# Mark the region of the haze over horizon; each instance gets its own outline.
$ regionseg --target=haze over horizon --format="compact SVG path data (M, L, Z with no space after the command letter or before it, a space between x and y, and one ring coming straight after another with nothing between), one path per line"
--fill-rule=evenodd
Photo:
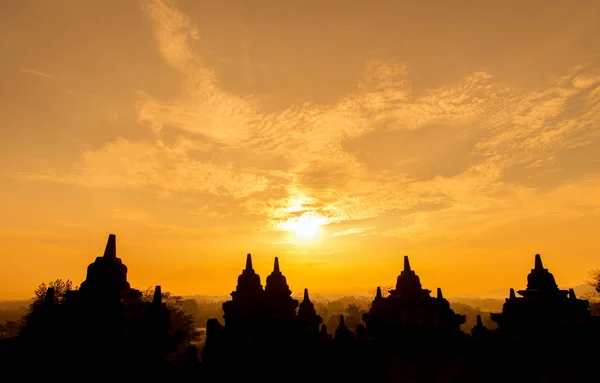
M0 143L0 235L4 253L0 276L0 300L29 298L37 285L59 278L82 282L88 264L103 253L108 233L117 234L117 254L128 267L130 284L141 289L155 284L180 295L222 295L232 291L249 252L263 283L277 255L292 292L367 293L379 285L393 285L407 254L425 289L443 288L445 296L458 296L505 287L523 288L537 252L561 287L581 285L598 264L600 221L600 14L600 1L505 1L468 2L326 1L130 1L24 0L0 4L0 66L2 139Z

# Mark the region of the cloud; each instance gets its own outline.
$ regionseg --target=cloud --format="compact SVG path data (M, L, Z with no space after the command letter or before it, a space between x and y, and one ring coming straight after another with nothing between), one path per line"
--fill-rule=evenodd
M266 220L271 227L305 213L318 214L333 223L369 219L395 213L402 215L402 220L388 221L387 235L417 238L433 230L450 228L457 219L466 225L480 222L491 213L501 214L526 200L536 201L539 189L523 184L518 175L524 169L537 172L557 172L563 165L558 157L566 150L578 150L598 141L598 124L600 120L600 82L593 63L577 66L563 76L552 80L542 89L527 89L502 82L486 71L468 74L458 81L419 91L412 89L410 67L399 62L376 60L366 62L363 77L357 81L356 90L327 105L307 102L268 112L260 108L260 100L233 94L223 90L214 71L203 62L202 37L190 18L164 1L140 1L141 8L152 22L152 31L158 50L167 64L183 76L180 97L162 100L140 90L137 108L138 121L152 129L154 140L136 141L119 138L98 149L85 152L72 173L25 174L27 177L75 184L88 187L140 189L150 187L165 193L198 192L230 198L248 214ZM598 167L579 169L593 180L600 171ZM567 176L557 176L558 184L571 181ZM166 142L169 134L178 137L171 143Z
M364 232L375 228L375 225L370 227L356 228L352 228L332 233L331 235L334 236L343 236L348 235L363 234Z
M220 219L230 217L233 213L229 204L225 203L212 203L210 204L205 204L201 206L190 211L191 215L207 217L214 219Z
M22 67L20 68L20 72L24 73L31 74L41 77L47 78L51 78L51 76L45 73L38 70L32 68Z
M288 241L290 240L286 241L276 241L269 243L272 245L287 245L292 243L292 241Z
M85 152L76 167L76 171L69 174L57 174L51 171L41 174L21 174L29 178L75 184L87 187L125 189L139 189L143 187L152 187L165 192L202 192L239 198L267 188L267 180L264 176L250 174L234 168L230 162L202 162L193 159L189 154L195 147L193 142L180 138L172 145L142 141L131 141L121 138L117 139L98 150Z

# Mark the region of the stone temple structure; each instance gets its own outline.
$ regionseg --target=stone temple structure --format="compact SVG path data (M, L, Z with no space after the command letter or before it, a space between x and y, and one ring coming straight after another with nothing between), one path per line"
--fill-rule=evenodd
M403 339L413 338L418 339L424 336L435 337L446 335L453 335L461 333L460 326L467 320L464 316L455 314L449 303L443 296L441 289L437 288L437 296L432 298L430 290L423 289L419 277L411 268L408 256L404 256L404 269L397 278L396 288L390 291L388 296L384 298L379 287L369 311L363 315L363 319L366 324L368 335L376 339L386 339L390 341L399 337Z
M236 289L231 293L232 299L223 303L222 307L224 313L223 317L229 334L237 334L241 335L248 334L255 332L259 323L263 307L263 295L264 291L259 276L253 269L251 254L247 254L246 265L242 272L238 277Z
M82 282L79 291L83 299L96 301L101 300L109 300L115 302L119 301L124 303L128 303L132 301L138 301L141 297L141 292L131 288L127 278L128 268L116 254L116 235L110 234L102 257L97 257L95 261L88 266L87 271L86 280Z
M273 270L271 274L266 278L266 282L264 294L265 308L266 309L265 316L277 320L293 320L296 315L296 310L299 304L298 300L291 298L292 293L287 283L286 277L282 274L280 270L278 257L275 257Z
M559 289L554 277L543 265L540 254L536 254L533 268L527 278L527 289L517 291L520 297L515 294L514 289L510 290L509 298L506 299L501 313L492 313L491 317L498 325L497 332L505 335L517 337L540 335L550 333L557 335L561 333L572 333L573 329L585 329L591 322L591 315L589 311L589 301L577 299L573 289L565 290Z
M313 303L310 301L308 289L304 289L304 294L303 301L299 304L298 313L298 320L301 333L305 336L320 337L320 331L319 327L323 322L323 318L317 314Z
M302 329L312 328L318 333L318 326L322 321L317 315L306 291L298 316L295 311L299 306L298 300L292 298L292 293L287 283L286 278L280 270L279 259L275 258L272 272L266 279L266 283L263 290L259 275L254 271L252 264L252 257L248 253L245 268L239 276L236 290L231 293L232 299L223 303L225 330L229 339L247 339L251 338L261 342L282 341L298 335Z
M23 337L22 358L37 366L46 365L49 370L56 370L56 365L65 365L64 355L69 355L69 365L76 366L76 370L88 371L96 377L128 371L138 377L145 372L138 366L145 366L147 371L157 372L166 366L167 357L175 348L182 338L171 326L169 308L162 301L162 291L160 286L156 287L152 302L142 302L142 292L132 288L127 280L127 267L116 254L116 236L110 233L103 255L88 266L86 277L78 289L68 291L59 298L51 287L46 294L44 303L33 309L31 317L27 323L26 333L35 335ZM70 367L58 369L63 375Z
M292 293L280 268L279 259L275 258L272 272L267 276L264 290L259 276L255 271L252 264L252 256L248 254L246 260L246 266L238 278L236 289L231 294L231 300L224 302L222 306L224 314L224 327L214 318L207 323L206 344L202 352L202 359L210 362L218 376L222 371L223 363L236 363L244 368L250 368L258 375L273 373L273 363L280 369L287 365L291 369L295 359L301 355L311 355L316 342L320 342L319 325L323 320L318 316L306 289L302 303L292 297Z

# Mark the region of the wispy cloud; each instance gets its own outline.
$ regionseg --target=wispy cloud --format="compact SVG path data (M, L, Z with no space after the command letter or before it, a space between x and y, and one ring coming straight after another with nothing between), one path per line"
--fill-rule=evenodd
M374 227L376 226L372 226L370 227L356 228L352 228L332 233L331 235L334 236L342 236L349 235L362 234L369 230L376 228Z
M319 214L332 223L367 219L393 213L401 214L403 219L388 222L388 235L416 237L437 229L452 228L452 223L459 220L468 224L485 220L484 212L504 213L507 204L536 200L539 190L520 183L516 171L556 171L561 168L560 153L598 142L598 125L600 121L600 78L594 71L594 63L577 66L563 76L552 80L542 89L532 90L506 84L494 78L493 73L477 72L465 75L459 82L416 92L412 89L410 68L401 63L375 60L365 63L365 70L354 91L329 104L303 103L273 112L263 111L257 99L233 94L221 88L215 72L204 63L200 32L188 17L167 2L141 1L141 7L152 22L152 31L159 51L166 63L183 75L181 95L176 99L163 100L139 91L138 121L151 129L155 137L148 141L133 141L121 137L97 150L85 152L72 173L27 174L28 177L102 188L153 188L165 193L197 192L229 198L248 214L264 217L275 227L277 223L307 213ZM599 169L589 167L580 171L595 180ZM347 229L332 235L359 234L363 229ZM173 142L166 140L166 131L180 136Z
M43 72L32 68L22 67L20 68L20 72L35 75L41 77L47 78L51 78L51 76Z
M131 141L120 138L98 150L85 152L75 171L70 174L57 174L50 172L43 174L21 174L30 178L76 184L87 187L102 188L133 188L152 187L167 192L204 192L216 195L243 197L255 192L264 190L267 186L267 179L259 174L251 174L235 168L231 162L223 161L204 162L193 159L189 154L195 147L193 142L181 138L170 146L159 142Z

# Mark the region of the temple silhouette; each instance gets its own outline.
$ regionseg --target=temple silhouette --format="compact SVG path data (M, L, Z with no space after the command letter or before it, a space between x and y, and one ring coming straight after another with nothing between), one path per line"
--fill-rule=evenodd
M356 328L349 328L342 314L336 329L328 329L310 299L308 287L304 289L302 301L294 299L277 256L263 286L260 276L253 267L251 254L247 254L246 261L230 300L223 303L223 318L208 319L206 326L206 341L202 350L186 342L186 335L175 330L170 309L164 302L161 286L156 286L152 300L144 300L142 292L131 287L127 279L128 268L117 255L116 235L110 234L103 254L88 266L86 277L78 289L68 291L60 298L52 287L46 291L43 300L33 305L18 337L0 341L0 365L4 370L36 368L45 376L74 377L73 365L96 377L121 376L155 378L195 378L206 381L233 380L242 373L244 380L255 379L278 382L330 379L350 381L411 382L498 382L516 379L522 381L581 381L587 372L582 366L598 357L597 351L587 352L589 347L600 340L600 319L589 314L589 301L577 298L572 290L561 290L539 254L535 255L533 268L528 275L526 289L517 291L511 289L500 313L491 313L491 318L499 326L495 329L487 329L480 315L469 334L460 330L467 318L454 312L439 286L434 294L424 287L406 255L395 286L385 298L379 286L370 307ZM67 369L56 369L64 360L64 355L69 355ZM181 357L174 361L171 357L183 346Z
M412 341L417 341L413 346L432 346L428 343L438 340L446 342L448 337L454 337L463 335L460 326L467 320L464 316L455 314L449 303L443 296L441 288L437 288L436 297L431 297L431 290L423 289L418 275L411 268L409 258L404 256L404 268L397 278L395 289L390 291L387 297L383 299L380 287L377 288L377 292L369 311L363 315L363 319L366 324L367 333L374 338L384 340L391 346Z
M544 336L548 334L572 336L574 331L581 331L588 332L588 327L592 324L588 301L579 299L575 295L573 289L565 290L560 290L552 274L544 267L540 255L536 253L534 266L527 278L527 289L517 291L520 297L516 296L514 289L510 290L509 296L506 300L501 313L492 313L491 317L498 325L498 332L512 337L535 336Z
M95 372L97 377L109 375L113 371L131 371L131 366L150 363L157 371L166 367L166 357L179 341L178 335L172 332L166 307L162 301L161 286L156 286L152 302L142 302L142 292L131 288L127 280L127 267L116 254L116 235L110 234L104 253L88 266L86 278L77 290L67 291L59 304L53 288L48 288L43 302L33 307L14 346L0 362L11 361L10 365L25 368L30 364L48 368L48 374L58 373L53 367L64 362L60 359L66 354L71 355L70 363ZM145 374L142 369L137 375Z

